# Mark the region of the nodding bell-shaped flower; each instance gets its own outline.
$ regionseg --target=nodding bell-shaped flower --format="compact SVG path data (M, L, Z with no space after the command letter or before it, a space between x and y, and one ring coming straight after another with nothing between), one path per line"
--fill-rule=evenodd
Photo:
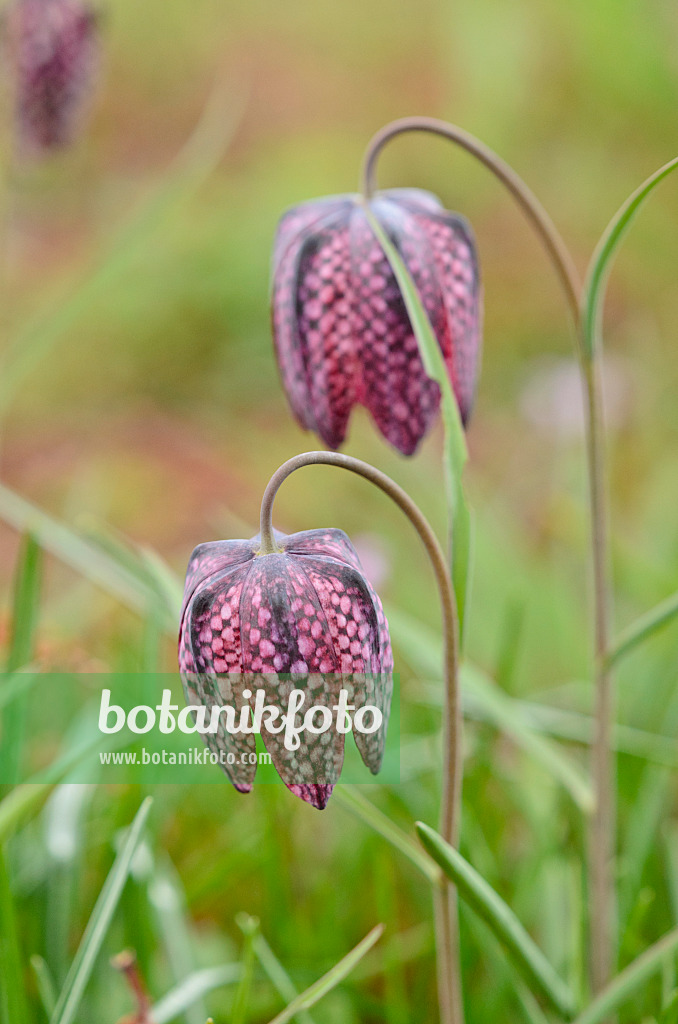
M99 48L96 10L81 0L13 0L3 14L4 51L12 72L19 148L25 153L36 155L65 146L72 141L91 92L98 62Z
M345 195L308 202L285 213L278 226L273 259L272 315L276 351L284 388L299 425L316 433L328 447L336 449L344 442L350 413L355 404L366 405L385 438L404 455L412 454L435 420L440 398L438 385L426 376L410 321L392 270L370 226L361 196ZM412 276L439 343L464 424L468 419L473 401L481 341L481 304L478 267L473 236L465 220L445 210L434 195L417 189L398 189L377 193L370 201L370 209L394 244Z
M273 706L288 715L292 691L303 692L304 704L293 717L299 727L312 706L336 709L343 689L356 714L364 707L378 708L380 724L376 731L354 732L355 742L367 767L376 775L381 765L391 701L393 662L388 628L380 600L363 574L358 556L347 536L340 530L322 529L288 535L275 533L278 552L260 555L260 538L203 543L192 553L187 572L179 640L179 662L187 703L212 710L216 705L232 707L250 721L256 721L257 690L265 693L265 707ZM293 793L320 809L325 807L344 761L344 733L333 725L325 732L301 731L298 749L288 749L282 734L261 727L261 737L281 778ZM254 734L228 730L220 713L218 731L203 736L237 790L246 792L252 789L256 766Z

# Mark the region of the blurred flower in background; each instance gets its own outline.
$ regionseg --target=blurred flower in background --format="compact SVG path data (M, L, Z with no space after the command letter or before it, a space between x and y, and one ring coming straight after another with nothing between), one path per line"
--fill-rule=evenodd
M14 0L5 11L3 19L3 46L6 62L11 74L18 148L21 154L36 156L65 146L72 142L82 122L93 88L99 61L98 15L94 8L77 0Z
M388 582L391 576L393 565L392 551L380 534L373 532L364 532L353 536L353 545L358 555L366 577L377 591Z
M541 431L547 432L563 440L577 440L584 436L584 412L581 373L576 360L567 358L539 357L526 367L526 379L520 397L520 409L525 420ZM633 401L632 375L624 359L606 353L603 370L603 382L606 423L609 430L617 430L627 425L630 419Z
M412 455L434 421L440 400L439 387L426 376L412 328L392 270L370 226L360 197L348 195L319 199L289 210L280 221L275 242L273 274L273 322L276 350L284 387L299 425L316 432L329 448L339 448L345 438L350 413L355 404L366 405L385 438L404 455ZM467 421L473 401L480 352L481 314L479 276L473 236L465 220L445 210L434 195L417 189L395 189L376 194L369 206L396 246L416 284L444 356L463 421Z

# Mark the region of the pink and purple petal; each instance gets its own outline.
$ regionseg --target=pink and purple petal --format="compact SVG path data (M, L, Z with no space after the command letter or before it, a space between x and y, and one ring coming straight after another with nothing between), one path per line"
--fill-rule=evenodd
M425 374L418 347L401 294L389 264L361 208L355 207L351 221L351 238L354 320L361 367L359 399L370 411L378 427L389 442L405 455L412 455L436 418L439 401L438 387Z
M344 439L348 416L353 405L350 362L350 323L344 311L342 281L346 281L346 235L345 222L351 204L338 197L305 205L287 213L281 222L275 243L272 305L274 337L283 384L298 422L307 429L314 429L330 447L338 447Z
M400 204L413 214L408 229L404 232L399 248L417 284L443 351L449 375L460 409L462 421L467 422L472 408L481 352L482 326L482 306L478 264L475 253L475 243L469 226L463 218L445 211L441 205L436 213L417 198L409 197ZM421 269L427 267L429 273L422 276ZM437 283L434 290L428 283L433 280Z
M351 299L351 263L350 238L347 221L352 206L343 203L329 223L325 222L313 235L305 240L300 262L297 295L298 330L304 354L310 398L316 422L317 432L329 447L338 448L344 440L350 413L357 399L359 365Z
M213 577L190 600L183 620L180 638L180 668L188 703L205 706L210 714L214 707L226 704L235 707L237 717L244 704L239 613L241 595L250 565L237 564ZM249 765L248 755L256 750L254 736L244 733L229 733L221 717L217 733L205 733L202 738L212 752L220 758L221 767L236 787L243 792L251 790L256 766Z
M243 664L246 672L288 674L303 676L310 672L332 672L337 669L325 615L307 575L301 558L296 559L284 554L271 554L255 559L241 600L242 644Z
M283 542L285 550L289 555L314 555L332 558L352 566L362 573L358 554L345 532L337 529L318 529L288 535Z
M367 407L386 439L404 454L412 454L434 423L439 404L438 386L426 376L409 319L390 267L373 235L358 196L337 196L300 206L284 216L277 235L274 260L273 311L275 342L283 383L294 412L301 425L316 432L329 447L336 448L344 441L351 409L357 402ZM377 194L370 204L407 263L432 321L465 423L472 404L479 359L481 319L480 287L473 238L465 221L446 211L432 194L416 189L399 189Z

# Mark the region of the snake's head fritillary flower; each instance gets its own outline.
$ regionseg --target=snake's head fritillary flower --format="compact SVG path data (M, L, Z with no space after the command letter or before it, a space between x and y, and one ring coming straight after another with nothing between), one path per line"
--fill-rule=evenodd
M37 155L65 146L73 140L91 92L98 62L99 49L96 10L81 0L14 0L3 14L5 51L12 74L19 148L25 153Z
M350 195L313 200L286 212L278 225L273 262L272 313L275 344L283 385L299 425L314 432L331 448L336 449L344 442L350 412L357 403L367 407L385 438L403 454L411 455L434 422L440 398L438 385L426 376L415 337L394 274L370 226L361 197ZM398 250L413 279L438 339L464 424L468 419L473 401L481 343L481 296L474 240L468 224L456 214L446 211L434 195L417 189L397 189L378 193L370 201L371 211Z
M256 690L265 690L266 703L287 712L290 693L296 688L308 696L300 718L311 705L336 706L343 687L356 711L367 705L380 709L382 725L373 733L354 732L355 742L367 767L375 774L381 766L391 700L393 662L387 624L379 598L364 575L355 549L342 530L322 529L288 535L275 533L278 553L259 554L260 539L209 542L196 548L189 561L179 637L179 663L188 703L211 709L216 705L233 707L239 716L246 703L254 710ZM281 737L262 728L261 737L281 778L293 793L320 809L324 808L343 765L344 735L335 729L319 734L302 732L299 750L288 751ZM218 733L204 737L239 791L251 790L257 765L248 763L256 748L254 734L230 732L220 724Z

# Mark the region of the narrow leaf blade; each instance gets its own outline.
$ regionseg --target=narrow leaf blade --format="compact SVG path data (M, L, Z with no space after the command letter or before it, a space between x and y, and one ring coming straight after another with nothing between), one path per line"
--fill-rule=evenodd
M569 1020L575 1015L575 1002L572 992L557 974L542 952L529 935L514 913L489 884L460 854L427 825L419 822L415 826L424 847L455 885L462 899L483 919L506 950L531 990L540 995L560 1017Z
M607 664L611 666L616 663L641 643L672 622L678 615L678 593L672 595L639 618L624 630L618 637L607 657Z
M8 671L12 673L29 664L33 657L40 609L42 553L35 537L29 532L23 539L15 579L11 623L11 635L7 666ZM23 691L5 707L0 726L0 784L15 785L20 781L27 725L27 692Z
M296 998L278 1015L269 1024L285 1024L301 1011L309 1009L340 983L381 937L384 929L384 925L378 925L368 933L363 940L331 969Z
M4 1024L26 1024L29 1020L25 996L25 983L23 977L14 903L5 861L4 851L0 846L0 1021Z
M291 978L262 934L260 932L255 938L254 948L255 954L264 972L278 992L281 997L289 1003L297 998L299 994ZM299 1011L296 1017L298 1024L314 1024L313 1020L307 1011Z
M34 954L30 960L41 1002L47 1016L49 1017L53 1014L56 1004L56 991L53 976L45 960L40 955Z
M245 937L240 968L240 978L231 1013L231 1024L245 1024L247 1017L251 987L254 973L255 957L254 947L259 928L259 922L257 918L246 915L241 915L238 922Z
M597 339L600 331L606 288L614 257L624 236L637 212L656 186L678 166L678 156L660 168L643 183L626 201L613 217L601 238L592 258L586 278L583 302L583 339L586 353L591 359L597 347Z
M597 1024L608 1019L611 1015L642 987L645 982L661 969L664 959L678 949L678 928L667 934L642 954L620 973L589 1005L576 1019L574 1024Z
M101 748L101 734L97 733L87 740L67 750L48 767L26 782L14 787L0 802L0 844L26 818L40 807L51 791L85 758Z
M449 378L442 353L414 283L408 270L395 247L382 227L366 205L366 214L371 227L393 271L408 313L427 375L439 385L441 396L441 407L445 436L445 476L450 525L452 560L452 573L455 590L461 635L463 636L463 627L471 565L471 515L463 489L463 470L468 457L465 437L458 406Z
M210 992L220 987L232 984L240 978L241 969L239 964L229 964L220 966L195 970L188 975L153 1006L149 1016L154 1024L167 1024L190 1009Z
M42 568L41 549L35 536L29 532L23 539L15 580L11 632L11 639L7 667L8 671L12 672L29 663L33 656L39 612Z
M578 765L534 726L525 712L523 704L501 690L492 679L477 666L465 659L460 668L460 679L465 714L480 716L505 734L565 787L578 807L587 815L593 809L593 797L590 782ZM389 606L386 610L393 634L400 648L409 660L423 674L439 679L442 660L442 648L439 636L428 626L401 609Z
M412 862L433 885L440 881L440 872L431 859L424 854L416 843L386 815L376 807L354 787L343 784L336 787L333 798L334 802L343 806L372 829Z
M19 532L30 531L44 549L89 580L117 598L124 604L136 611L147 612L155 593L138 577L69 527L55 519L5 486L0 483L0 518Z
M128 877L133 858L141 841L152 801L147 797L140 806L102 888L57 1002L50 1024L72 1024L85 988Z

